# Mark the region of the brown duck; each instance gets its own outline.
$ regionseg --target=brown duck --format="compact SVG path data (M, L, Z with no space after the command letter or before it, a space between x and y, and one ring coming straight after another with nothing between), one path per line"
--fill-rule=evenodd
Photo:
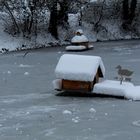
M118 75L123 76L129 77L129 75L130 77L133 73L134 72L126 69L121 69L123 68L119 65L115 68L118 69Z

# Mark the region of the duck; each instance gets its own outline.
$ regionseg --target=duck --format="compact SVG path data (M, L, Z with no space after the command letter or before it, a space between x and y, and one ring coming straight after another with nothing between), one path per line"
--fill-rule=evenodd
M118 75L123 76L129 77L129 75L130 77L133 73L134 72L127 69L121 69L123 68L119 65L115 68L118 69Z

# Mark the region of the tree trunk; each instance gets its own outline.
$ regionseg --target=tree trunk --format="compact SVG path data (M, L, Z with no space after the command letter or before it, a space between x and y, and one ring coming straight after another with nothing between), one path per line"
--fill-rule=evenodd
M63 25L68 24L68 0L64 0L64 1L59 3L60 5L60 11L58 13L58 24Z
M137 3L137 0L133 0L131 1L130 14L130 24L131 24L135 16L135 12Z
M124 29L128 30L130 25L131 25L135 16L135 12L137 3L137 0L131 0L130 5L129 7L129 0L123 0L123 24L122 25L123 29Z
M58 39L58 33L57 28L58 24L57 17L57 0L54 0L53 2L53 6L51 7L50 20L48 31L49 29L49 31L52 35L53 36L57 39Z
M124 20L128 20L129 16L129 5L127 4L129 4L128 1L129 0L123 0L123 18Z

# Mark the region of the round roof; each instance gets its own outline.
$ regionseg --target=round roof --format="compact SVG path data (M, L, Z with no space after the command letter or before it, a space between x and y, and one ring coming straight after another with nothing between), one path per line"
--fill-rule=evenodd
M71 42L73 43L77 43L88 42L88 38L84 35L78 36L80 35L76 35L72 38Z

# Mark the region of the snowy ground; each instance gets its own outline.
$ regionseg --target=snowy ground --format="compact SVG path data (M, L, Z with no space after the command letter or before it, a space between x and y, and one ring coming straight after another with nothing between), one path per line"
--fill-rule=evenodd
M107 20L102 23L104 28L99 31L98 33L94 31L93 30L93 25L85 22L84 21L82 27L78 25L78 14L69 14L69 23L70 27L68 31L60 27L58 28L59 40L54 39L54 37L52 37L50 33L47 32L47 27L44 29L40 30L37 36L33 36L29 39L30 38L23 38L22 35L13 36L7 32L3 31L5 30L5 23L1 18L0 21L0 52L4 52L2 49L2 48L7 49L10 51L22 49L32 49L36 48L52 46L65 45L70 45L70 40L72 39L75 34L75 31L78 29L82 29L89 42L96 42L97 40L102 41L114 40L129 39L138 39L139 37L140 36L132 32L125 32L119 29L121 24L118 20L112 20L114 21L108 20L110 21ZM69 50L74 50L76 47L70 46L66 49ZM84 49L82 45L81 47L75 49L80 50ZM5 13L0 13L1 16L4 16ZM78 39L76 36L76 40Z
M140 102L118 99L114 98L86 97L62 96L55 96L56 91L53 90L52 81L55 79L54 70L61 55L65 53L71 53L65 51L65 48L56 47L38 51L33 51L29 53L23 58L24 52L4 54L6 55L0 55L0 121L0 140L66 140L116 140L135 140L139 139L140 129L140 114L139 110ZM126 41L99 43L94 43L95 49L82 52L70 52L73 54L99 55L103 59L106 70L106 75L107 79L114 79L117 75L115 67L119 64L134 71L134 74L131 81L136 85L140 85L140 64L140 40L133 41Z

